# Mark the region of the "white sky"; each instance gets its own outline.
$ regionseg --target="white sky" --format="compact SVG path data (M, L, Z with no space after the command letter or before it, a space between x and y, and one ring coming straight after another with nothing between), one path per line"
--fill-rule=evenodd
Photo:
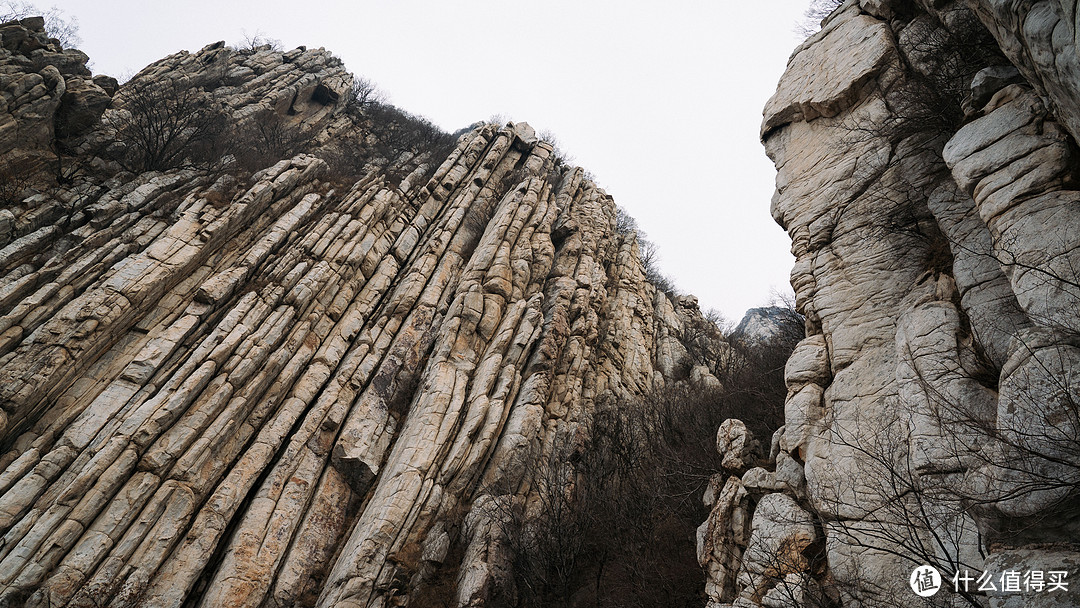
M149 63L181 49L193 51L220 39L232 44L255 32L281 41L286 48L323 46L343 59L350 72L371 78L401 109L426 116L449 132L496 114L554 133L562 147L631 213L660 250L660 264L682 291L697 294L703 309L716 308L736 322L747 308L766 304L772 290L787 292L790 267L789 240L768 214L775 173L757 138L762 106L772 93L798 38L793 29L810 0L729 1L721 0L512 2L506 0L264 1L60 0L55 6L80 23L81 49L91 57L93 72L118 76L136 72Z

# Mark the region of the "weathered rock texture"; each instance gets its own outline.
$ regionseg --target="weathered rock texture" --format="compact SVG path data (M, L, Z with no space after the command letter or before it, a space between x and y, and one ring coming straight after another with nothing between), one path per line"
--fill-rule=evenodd
M394 606L438 572L457 582L455 604L472 606L512 593L499 534L483 504L529 499L527 471L557 444L574 443L601 397L629 398L690 377L691 364L681 340L683 323L702 321L692 298L674 304L645 280L634 236L617 233L614 203L578 169L565 166L527 125L485 125L463 135L445 158L412 147L342 170L335 141L365 139L363 116L345 111L351 76L324 50L234 50L219 44L166 58L142 71L106 104L80 53L44 47L24 26L4 25L1 153L41 151L62 133L80 172L0 211L0 604L16 606ZM192 167L132 174L94 155L130 113L131 86L169 81L210 93L235 125L272 114L308 141L308 153L280 159L254 173ZM698 381L716 383L708 373L697 370Z
M33 17L0 25L0 75L3 84L0 93L0 155L4 174L0 179L0 196L10 200L12 187L30 185L18 178L38 167L53 156L51 144L84 134L96 124L110 102L111 93L99 86L107 82L93 79L86 65L88 57L76 49L63 49L57 40L49 38L44 29L44 20L40 17ZM11 218L0 209L0 233L10 230Z
M709 571L709 593L714 606L917 605L907 579L917 564L936 565L951 591L953 574L993 575L996 591L942 592L933 600L943 605L1080 606L1080 333L1080 193L1076 185L1080 107L1075 2L847 1L794 53L765 112L761 138L778 171L772 214L789 233L797 260L791 275L799 310L807 316L808 335L787 363L786 425L774 440L775 469L735 470L717 494L700 558ZM1001 576L1012 569L1024 578L1029 570L1068 571L1069 591L1003 591Z

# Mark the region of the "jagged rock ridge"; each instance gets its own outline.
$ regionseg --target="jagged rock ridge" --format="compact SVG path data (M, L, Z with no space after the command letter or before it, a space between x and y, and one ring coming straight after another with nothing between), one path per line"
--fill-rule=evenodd
M0 604L36 606L398 606L435 570L457 571L456 605L479 605L505 591L507 573L485 502L530 497L525 465L579 436L597 399L639 396L668 382L689 381L690 363L680 337L684 323L701 321L694 299L673 302L646 281L633 236L617 233L614 203L579 169L566 167L527 125L485 125L462 136L446 156L412 147L350 164L341 160L342 141L365 142L365 117L345 108L352 77L323 49L280 52L268 47L241 52L218 44L156 62L117 90L107 80L89 78L84 55L43 42L40 22L0 26L6 124L19 135L0 139L5 160L34 157L40 169L55 144L74 172L32 184L39 192L0 211L0 534ZM307 153L279 159L249 174L231 165L129 172L104 153L135 109L136 87L166 85L201 91L236 125L272 117L303 136ZM15 47L13 30L38 43ZM717 382L706 371L694 370L701 382Z

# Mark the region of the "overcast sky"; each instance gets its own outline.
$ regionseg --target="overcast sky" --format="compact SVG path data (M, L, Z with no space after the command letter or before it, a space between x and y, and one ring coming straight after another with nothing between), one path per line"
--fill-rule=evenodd
M789 292L788 275L793 262L787 237L768 214L775 173L757 138L762 111L799 39L793 30L810 0L641 2L635 1L398 1L60 0L55 6L78 20L83 51L90 56L95 74L130 75L156 59L183 49L194 51L220 39L232 44L257 33L280 40L286 48L323 46L343 59L349 71L373 79L397 107L428 117L449 132L497 114L554 133L563 149L596 178L660 248L661 266L682 291L698 295L703 309L715 308L736 322L747 308L766 304L772 291Z

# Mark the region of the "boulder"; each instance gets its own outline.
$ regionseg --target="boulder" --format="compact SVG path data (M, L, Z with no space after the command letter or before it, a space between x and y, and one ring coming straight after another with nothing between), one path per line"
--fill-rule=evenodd
M739 473L752 466L754 462L762 457L761 446L752 433L740 419L726 419L720 426L717 432L717 451L721 455L723 469L733 473Z
M98 123L105 110L109 107L111 100L110 94L91 80L77 77L69 77L65 79L66 89L61 99L61 103L57 110L55 131L58 139L77 137L86 133L93 129Z
M105 75L95 75L92 80L94 84L101 88L105 93L111 97L114 96L119 88L119 84L116 78Z

